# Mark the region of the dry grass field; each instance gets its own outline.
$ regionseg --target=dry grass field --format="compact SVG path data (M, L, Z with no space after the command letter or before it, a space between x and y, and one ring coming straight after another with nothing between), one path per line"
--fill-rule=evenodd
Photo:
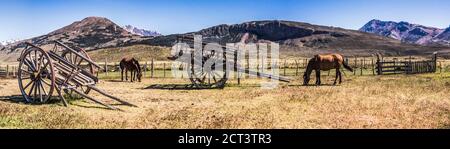
M320 86L301 86L301 80L297 79L289 84L281 83L277 89L270 90L260 89L260 83L265 79L248 79L243 81L241 85L237 85L235 80L231 80L225 89L197 90L168 90L147 88L153 85L182 84L190 83L185 79L166 79L162 78L152 79L147 78L139 83L121 82L116 78L103 78L98 87L139 106L139 108L117 105L123 112L104 109L100 106L84 100L72 99L68 108L64 107L59 102L51 104L35 105L26 104L22 102L16 79L0 79L0 128L158 128L293 128L450 128L450 73L434 74L408 75L374 76L358 76L348 75L344 77L344 84L337 86L324 85ZM324 76L324 83L331 84L335 76ZM97 94L90 94L96 98L104 99Z

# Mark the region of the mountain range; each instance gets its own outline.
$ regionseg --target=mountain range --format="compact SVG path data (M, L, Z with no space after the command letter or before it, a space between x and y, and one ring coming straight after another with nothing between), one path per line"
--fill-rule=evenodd
M133 34L143 36L148 36L152 37L161 36L161 34L155 31L152 31L138 28L131 25L127 25L123 27L124 29Z
M6 46L10 44L13 44L20 41L21 40L16 39L14 40L12 40L0 41L0 46Z
M383 36L388 37L399 40L406 43L410 43L423 45L434 46L438 45L445 46L450 46L450 27L446 29L442 29L433 27L422 26L424 25L413 24L406 22L383 21L374 19L370 21L358 30L365 32L372 33Z
M88 51L114 47L121 47L139 44L170 47L177 41L177 36L182 35L190 35L195 34L203 36L204 42L217 42L222 44L239 42L244 35L248 35L248 42L275 42L280 44L280 54L285 55L308 56L320 53L324 53L337 52L348 55L361 55L368 56L378 53L386 55L406 55L429 54L433 52L450 49L441 45L431 46L424 40L429 39L438 43L448 41L450 29L441 30L407 23L384 22L374 20L365 25L360 31L345 29L337 27L316 25L312 24L292 21L273 20L261 21L253 21L230 25L223 24L188 33L167 35L157 35L154 32L149 36L141 30L129 25L122 28L107 18L99 17L88 17L42 36L29 39L0 48L0 62L2 57L8 57L12 60L18 59L8 54L12 54L18 56L23 48L21 43L26 42L31 42L37 45L41 46L49 44L56 40L62 41L70 46L75 46L83 48ZM428 44L419 45L415 43L427 43ZM402 25L407 27L397 27ZM409 36L403 33L407 32Z
M250 42L264 42L268 41L280 43L280 53L285 54L295 53L293 55L309 56L320 53L324 53L337 52L349 55L362 55L369 56L375 53L381 53L387 55L398 55L427 54L441 50L440 47L432 47L402 42L396 39L365 32L334 27L317 25L306 23L290 21L269 20L267 21L253 21L230 25L225 24L219 25L193 32L182 34L178 34L156 37L150 40L145 41L146 44L163 46L171 46L176 40L177 36L182 35L190 35L194 34L203 36L204 41L209 42L217 42L222 44L239 42L243 35L248 34Z

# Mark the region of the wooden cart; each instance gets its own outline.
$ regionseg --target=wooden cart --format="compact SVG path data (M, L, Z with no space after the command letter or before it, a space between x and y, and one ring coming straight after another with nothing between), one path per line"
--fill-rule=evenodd
M238 49L228 49L224 46L221 46L218 48L222 48L223 53L218 53L214 51L206 51L204 47L201 51L182 51L173 57L169 57L169 59L179 61L187 64L187 73L189 78L192 83L191 87L196 88L223 88L226 84L229 77L230 71L238 72L238 75L243 73L256 75L259 77L286 82L290 82L290 79L287 77L274 75L266 73L255 71L240 67L239 60L238 62L237 55ZM177 43L185 43L190 46L195 44L194 41L194 36L187 36L177 36ZM205 63L208 61L217 62L221 62L220 66L215 64L211 65L211 68L205 68ZM188 59L179 58L182 54L187 52L190 53L190 58ZM233 69L227 69L227 63L233 64ZM200 52L196 54L203 55L199 58L194 56L196 52ZM208 43L202 43L202 47L206 46ZM223 69L214 69L219 67L223 67ZM204 69L208 69L212 71L204 71Z
M132 104L106 93L95 86L99 79L94 75L96 70L100 69L101 67L91 60L87 53L80 48L70 47L56 40L52 49L47 51L37 46L30 43L25 43L26 45L19 59L18 80L19 88L25 100L30 103L37 103L39 104L46 103L51 100L55 89L64 106L69 106L63 94L69 95L67 96L79 95L87 99L111 109L119 110L118 108L102 102L88 95L92 90L121 103L122 104L130 106L136 106Z

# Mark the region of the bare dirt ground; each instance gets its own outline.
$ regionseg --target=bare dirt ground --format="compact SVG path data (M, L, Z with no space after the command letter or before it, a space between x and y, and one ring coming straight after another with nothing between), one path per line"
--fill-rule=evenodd
M114 95L139 106L138 108L118 105L124 112L105 109L86 100L73 100L68 108L64 107L58 102L52 104L32 105L21 102L22 98L15 79L0 79L0 128L165 128L450 128L450 73L437 74L382 76L350 76L344 77L344 84L337 86L301 86L301 81L297 79L289 84L281 83L279 88L271 90L266 90L259 87L261 80L255 79L248 79L238 86L235 81L230 81L226 89L198 90L168 90L147 88L152 85L183 84L190 83L186 80L180 79L145 79L140 83L121 82L117 80L102 80L97 86ZM328 76L323 83L332 83L333 76ZM90 94L97 98L106 99L97 94Z

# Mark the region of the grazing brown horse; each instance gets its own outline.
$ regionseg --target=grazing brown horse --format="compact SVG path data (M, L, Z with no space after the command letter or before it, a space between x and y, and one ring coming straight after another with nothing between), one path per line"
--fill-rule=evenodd
M307 68L305 72L303 77L304 79L304 85L308 85L308 84L310 80L310 76L313 70L315 70L316 76L316 85L321 85L320 74L320 70L322 70L327 71L332 69L336 69L336 77L334 82L333 85L336 85L338 77L339 79L339 84L343 83L342 82L342 78L341 71L340 72L341 64L346 69L353 72L353 69L344 62L344 58L343 55L337 54L328 54L324 55L315 55L314 58L311 58L308 63Z
M141 69L139 63L136 59L132 58L123 58L120 62L121 74L121 78L123 82L123 74L125 70L125 78L127 82L128 80L128 71L132 72L131 73L131 82L135 81L136 79L137 78L140 83L141 81L142 74Z

